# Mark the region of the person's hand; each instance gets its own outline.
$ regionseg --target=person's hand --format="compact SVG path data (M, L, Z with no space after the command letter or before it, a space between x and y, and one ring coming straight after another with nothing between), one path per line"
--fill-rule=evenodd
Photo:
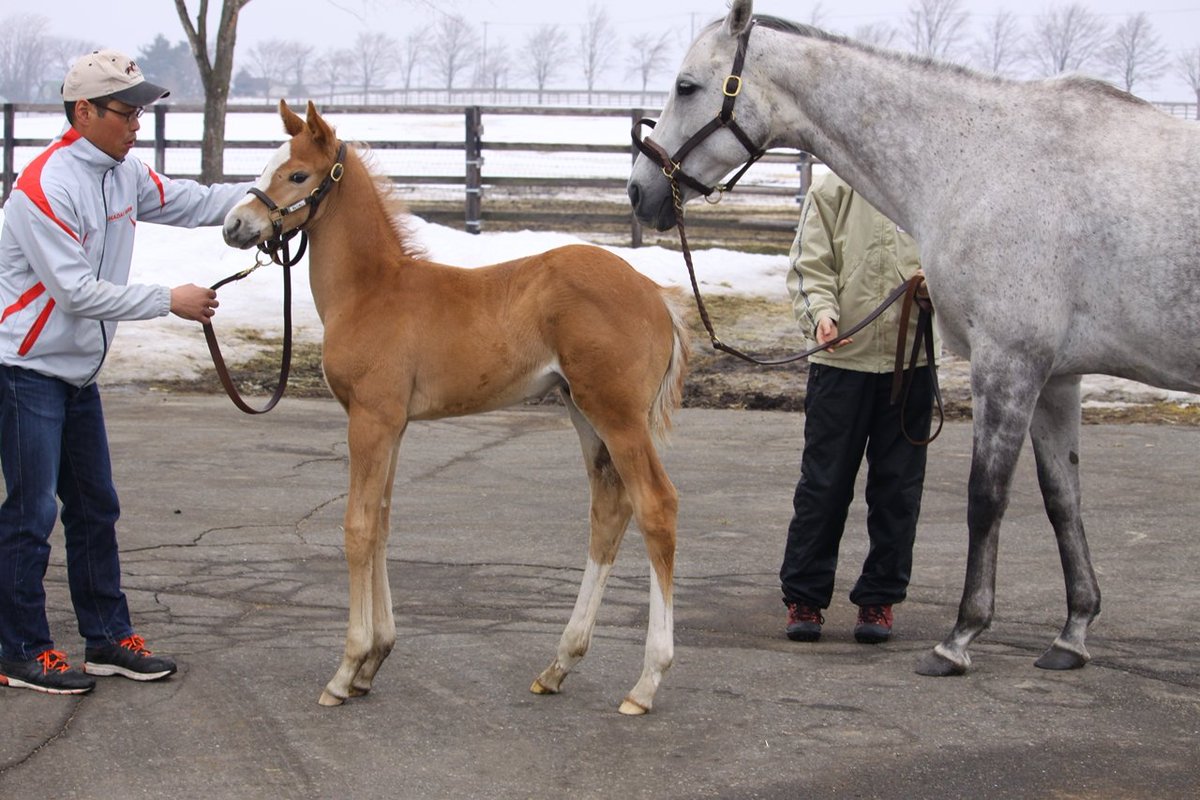
M835 342L826 349L831 352L837 348L853 342L853 338L844 338L838 341L838 327L836 322L829 318L822 318L817 326L817 342L820 346L830 342Z
M215 310L219 304L214 290L192 284L187 284L171 289L171 299L170 312L182 318L199 322L203 324L210 324L211 317L215 314Z

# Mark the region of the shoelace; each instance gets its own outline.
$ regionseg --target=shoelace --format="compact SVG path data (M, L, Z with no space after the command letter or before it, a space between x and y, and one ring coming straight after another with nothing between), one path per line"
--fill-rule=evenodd
M868 624L883 625L888 624L888 615L885 609L881 606L867 606L862 608L861 615L861 621Z
M142 636L134 634L119 642L118 646L131 651L139 655L150 656L152 652L145 648L145 641Z
M791 617L793 621L808 622L813 622L823 625L824 621L823 616L820 611L810 607L806 607L796 604L789 607Z
M65 672L70 669L65 652L54 650L47 650L37 656L36 659L42 666L44 675L53 672Z

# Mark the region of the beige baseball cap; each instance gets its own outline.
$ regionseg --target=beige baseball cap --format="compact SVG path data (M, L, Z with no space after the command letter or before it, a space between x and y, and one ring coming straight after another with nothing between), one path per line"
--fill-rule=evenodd
M140 68L131 58L115 50L101 49L80 57L71 65L62 87L63 101L89 100L110 95L131 106L146 106L169 95L168 90L146 80Z

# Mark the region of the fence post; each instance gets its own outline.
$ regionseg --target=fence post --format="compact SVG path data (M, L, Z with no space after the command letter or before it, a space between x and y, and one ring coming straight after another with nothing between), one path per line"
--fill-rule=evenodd
M801 151L798 155L797 169L799 173L799 183L798 192L795 199L798 204L802 204L806 195L810 188L812 183L812 178L813 160L811 154Z
M1 167L2 173L2 195L0 195L0 207L6 202L11 192L14 179L15 149L15 111L13 103L7 102L3 104L3 158Z
M643 245L642 227L635 213L631 209L631 247L637 248ZM644 109L631 109L631 127L636 126L639 120L645 115ZM630 146L632 158L632 162L636 162L639 152L638 148L631 142Z
M483 127L481 119L481 108L477 106L470 106L465 109L465 188L466 193L465 210L465 231L476 234L481 231L482 168L482 141Z
M166 174L166 139L165 128L167 107L156 103L153 107L155 122L154 154L155 171L161 175Z

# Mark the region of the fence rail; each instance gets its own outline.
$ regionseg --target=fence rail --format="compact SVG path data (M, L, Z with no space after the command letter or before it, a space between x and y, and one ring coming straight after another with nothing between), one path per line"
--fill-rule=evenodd
M463 187L463 227L470 232L480 232L485 221L521 221L548 226L578 224L581 218L610 225L620 219L628 224L633 246L642 244L642 231L632 213L619 214L594 211L555 212L551 209L506 211L502 200L484 203L488 188L554 192L597 190L623 192L626 177L609 175L514 175L490 174L485 166L487 153L528 153L535 163L563 156L624 155L632 161L638 154L631 142L622 144L555 142L499 141L483 137L485 118L507 116L542 117L624 117L632 124L648 112L640 108L613 108L409 105L340 105L324 107L324 116L357 115L459 115L463 120L463 137L448 140L371 138L370 145L373 151L463 152L464 172L453 174L409 174L394 170L384 170L392 182L417 187ZM203 106L159 104L153 106L153 139L141 146L152 146L154 170L176 178L197 178L196 174L166 168L168 153L200 150L201 140L168 136L172 116L203 113ZM47 138L17 137L18 114L62 114L61 105L5 103L3 107L3 193L0 202L6 200L14 185L17 148L43 148ZM811 178L811 158L797 151L772 151L763 160L764 164L792 164L797 172L792 185L755 185L752 179L739 184L739 194L802 199ZM274 150L282 140L226 138L225 151ZM775 232L787 226L773 220L751 218L738 223L748 231ZM273 108L262 105L228 107L228 115L272 113ZM225 181L249 180L257 176L229 169L227 156ZM715 219L696 222L717 227L731 223Z

